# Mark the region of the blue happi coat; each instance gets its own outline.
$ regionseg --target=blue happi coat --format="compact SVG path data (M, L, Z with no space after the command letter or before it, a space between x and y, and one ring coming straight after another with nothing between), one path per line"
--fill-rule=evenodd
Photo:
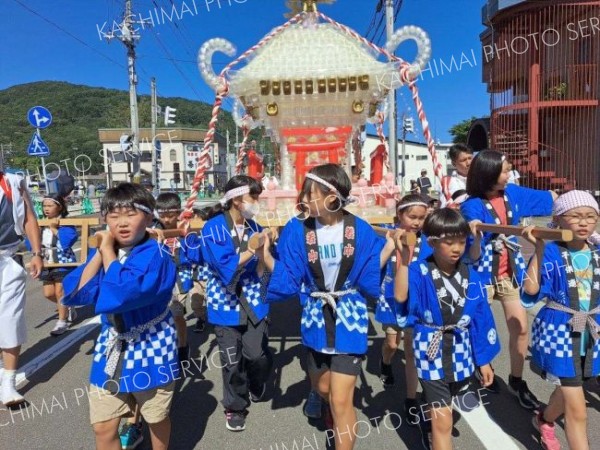
M365 354L367 350L367 335L369 322L366 299L368 298L374 301L378 298L381 288L382 274L379 268L380 254L382 243L368 223L356 216L352 230L345 229L355 238L355 248L344 248L344 257L354 256L354 262L345 280L338 280L341 285L340 291L352 290L337 299L335 322L335 353ZM302 286L305 294L301 295L302 308L301 329L303 345L318 351L328 347L327 336L323 311L324 307L322 300L310 296L310 293L320 291L309 266L309 257L306 250L304 222L293 217L286 225L281 233L277 249L279 255L269 281L266 298L267 302L284 301L300 293ZM314 258L319 256L315 251Z
M195 265L201 268L204 266L204 261L201 248L203 243L199 236L195 233L190 233L185 236L177 238L177 247L174 254L166 243L159 244L162 255L171 257L177 268L177 279L176 283L179 293L184 294L189 292L193 286L193 274Z
M57 235L54 236L53 249L47 249L43 248L44 253L49 252L55 252L54 260L58 263L74 263L78 261L72 249L78 238L78 234L76 228L72 226L60 226L58 229ZM26 239L25 243L28 250L31 250L30 240ZM70 270L69 268L56 268L55 270L65 271ZM44 261L49 258L44 257Z
M507 184L504 193L511 212L507 211L508 218L507 225L519 225L521 218L533 216L548 216L552 214L553 199L550 192L522 187L512 184ZM495 284L494 277L498 274L492 273L494 252L492 241L494 234L485 231L481 240L481 251L480 258L474 262L476 268L485 284ZM460 205L461 212L467 221L478 220L487 224L497 224L494 217L481 198L471 197ZM520 250L516 250L512 255L513 262L509 253L509 262L514 268L513 276L516 284L521 287L526 266ZM472 236L468 240L466 254L468 254L469 248L473 240ZM517 236L510 236L508 240L517 244Z
M531 350L532 362L542 370L559 377L572 377L576 376L574 357L580 353L579 339L574 340L569 322L573 315L543 306L538 313L533 321ZM555 242L546 242L543 261L541 265L541 276L540 289L537 295L522 294L522 304L528 308L533 307L537 302L544 299L553 301L575 310L579 310L579 301L576 283L573 278L573 268L571 264L567 264L564 253L566 249ZM593 272L592 297L590 301L590 311L599 305L600 277L600 247L591 245ZM593 342L586 355L586 377L596 376L600 374L600 340ZM593 319L600 322L600 314L596 314Z
M257 272L258 258L251 258L243 267L238 267L240 257L239 250L235 245L233 237L236 233L235 229L230 229L224 212L212 218L204 225L200 238L202 242L201 246L206 268L206 290L208 319L211 324L225 326L237 326L245 323L244 317L245 313L236 292L240 287L249 306L258 320L262 320L269 313L269 306L261 300L261 283ZM263 229L255 222L251 220L246 220L244 238L245 243L255 233L259 232Z
M396 264L396 251L386 264L386 272L380 295L376 306L375 315L375 320L386 325L396 325L399 327L405 327L407 322L408 314L408 302L400 303L395 300L394 291L394 264ZM417 245L419 250L413 257L412 262L427 259L434 252L427 242L427 238L424 234L419 233ZM385 239L383 238L385 246Z
M462 288L466 290L461 319L457 322L464 326L465 330L457 329L452 330L453 338L452 366L454 381L466 380L474 371L476 366L482 366L490 363L500 350L500 345L492 313L488 302L485 288L481 281L480 274L470 265L468 271L468 284ZM432 277L440 274L432 274L426 261L418 261L409 265L409 285L408 294L409 309L408 326L413 328L413 347L418 378L425 380L444 380L446 374L444 373L442 355L443 346L441 344L434 359L430 360L426 353L435 331L431 326L444 326L440 304Z
M66 276L63 282L65 293L62 303L66 306L95 305L95 312L101 315L101 330L95 346L90 379L91 384L114 392L118 383L118 392L132 392L143 391L166 385L178 377L177 337L172 316L168 308L176 278L176 269L170 258L162 254L155 240L145 239L134 246L124 262L113 261L106 272L103 268L78 291L76 290L85 268L94 255L96 250L91 251L88 261ZM143 332L135 339L124 343L121 369L111 378L105 372L107 360L106 351L110 336L115 332L114 323L119 323L122 328L119 332L128 332L164 314L165 318L148 330Z

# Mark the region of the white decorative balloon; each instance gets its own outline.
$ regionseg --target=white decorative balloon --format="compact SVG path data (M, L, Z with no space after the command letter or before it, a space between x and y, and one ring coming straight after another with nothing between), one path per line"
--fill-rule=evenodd
M213 38L203 44L198 51L197 59L199 70L203 78L208 85L216 91L220 85L219 75L214 70L212 64L212 58L214 53L218 51L224 53L228 56L233 57L236 53L236 49L234 45L225 39L221 38Z
M386 50L393 53L401 43L407 40L414 40L418 48L418 53L416 59L409 67L408 74L412 80L419 75L431 58L431 40L425 31L419 27L415 26L404 26L396 31L386 45ZM398 88L402 83L399 77L392 78L392 88Z

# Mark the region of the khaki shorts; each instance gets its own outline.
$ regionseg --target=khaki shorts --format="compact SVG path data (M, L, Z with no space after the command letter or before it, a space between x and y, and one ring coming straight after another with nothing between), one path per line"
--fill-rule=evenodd
M495 282L497 283L490 285L486 285L487 294L488 298L488 303L495 299L504 302L521 302L521 298L520 294L519 289L513 286L511 278L503 278Z
M89 393L90 415L90 421L92 425L96 423L105 422L117 418L132 417L135 410L136 404L140 406L141 415L148 424L158 423L168 418L172 401L174 389L176 382L174 381L168 385L150 390L130 393L123 393L113 394L108 391L96 386L91 386Z
M200 318L206 321L206 303L205 288L198 282L194 282L192 289L187 294L179 293L177 286L175 286L169 307L174 317L184 317L187 312L186 304L189 297L191 308L196 318Z
M174 292L171 300L169 304L169 307L174 317L181 317L185 316L186 310L186 300L189 294L182 294Z
M402 332L402 328L396 325L392 324L382 324L382 328L385 334L394 335L396 335Z

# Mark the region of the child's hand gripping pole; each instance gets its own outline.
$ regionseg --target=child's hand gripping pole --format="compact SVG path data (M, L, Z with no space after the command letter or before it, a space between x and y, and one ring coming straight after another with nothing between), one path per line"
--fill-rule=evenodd
M545 240L568 242L573 239L573 234L571 230L559 229L554 229L542 227L532 227L531 232L532 236ZM499 234L521 236L526 227L507 225L501 225L478 223L476 226L478 231L489 232Z
M273 227L265 229L260 233L256 233L250 237L248 244L248 248L254 251L262 247L265 243L268 236L269 242L275 241L278 237L278 232L277 228Z

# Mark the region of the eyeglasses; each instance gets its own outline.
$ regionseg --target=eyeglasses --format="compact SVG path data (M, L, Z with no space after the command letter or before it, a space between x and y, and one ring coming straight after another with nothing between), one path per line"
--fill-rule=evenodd
M577 224L583 222L587 224L592 224L596 223L599 219L599 216L596 214L590 214L586 216L572 215L563 215L562 217L566 219L567 223L572 224Z

